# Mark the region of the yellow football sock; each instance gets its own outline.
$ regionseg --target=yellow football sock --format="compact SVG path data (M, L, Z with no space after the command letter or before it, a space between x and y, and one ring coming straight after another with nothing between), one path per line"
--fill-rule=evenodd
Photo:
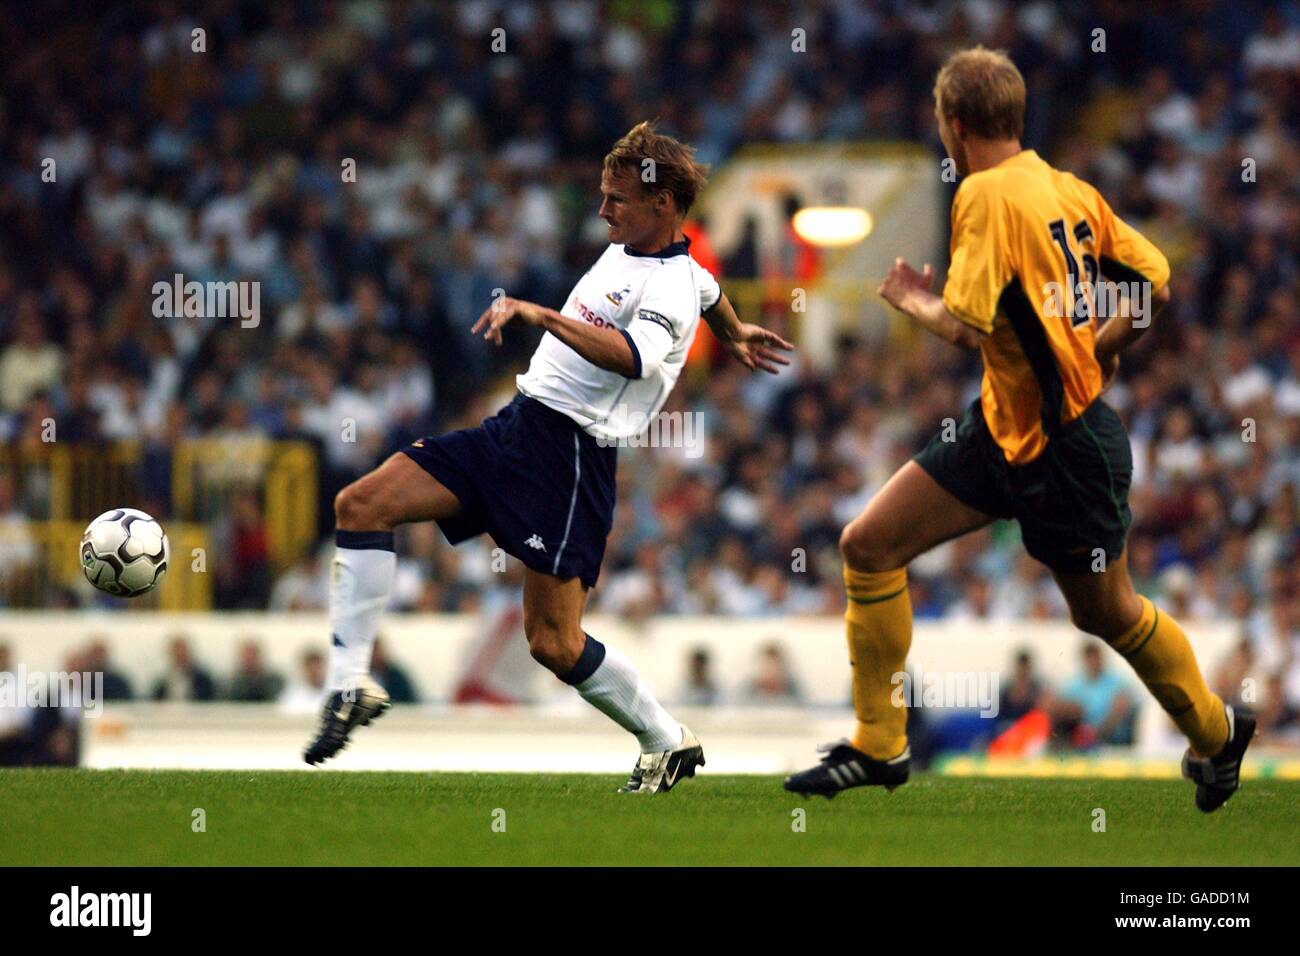
M894 706L895 674L903 673L912 635L912 612L905 568L881 573L860 572L845 565L844 580L847 594L846 629L853 676L853 696L857 723L852 745L875 759L890 759L899 755L906 748L906 706Z
M1228 730L1223 701L1209 689L1203 677L1189 642L1177 622L1144 597L1139 596L1143 613L1132 627L1110 643L1129 663L1156 699L1188 739L1194 752L1202 756L1211 756L1219 752L1227 741Z

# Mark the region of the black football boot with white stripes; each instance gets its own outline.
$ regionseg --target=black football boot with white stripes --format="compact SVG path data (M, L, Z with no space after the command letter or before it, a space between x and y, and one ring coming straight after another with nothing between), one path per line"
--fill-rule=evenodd
M841 791L860 786L884 786L889 792L908 781L910 765L910 746L898 756L888 760L877 760L854 748L848 739L818 747L825 755L818 765L788 777L784 783L785 790L803 795L818 795L832 798Z
M1212 757L1198 757L1193 755L1190 749L1185 753L1182 763L1182 776L1197 783L1195 804L1202 812L1210 813L1222 806L1239 787L1241 761L1256 731L1256 717L1246 710L1236 710L1229 704L1225 707L1229 733L1228 740L1218 754Z
M368 725L391 707L389 693L368 675L359 679L354 686L331 693L323 708L319 730L302 756L306 763L316 766L345 748L353 728Z
M634 793L643 794L668 792L683 778L695 776L696 767L706 765L701 744L691 730L682 724L683 739L676 749L641 754L625 786L619 789L618 793Z

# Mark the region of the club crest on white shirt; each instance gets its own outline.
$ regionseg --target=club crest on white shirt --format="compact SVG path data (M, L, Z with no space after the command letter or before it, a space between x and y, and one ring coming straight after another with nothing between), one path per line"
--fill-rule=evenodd
M629 439L661 410L683 367L702 313L715 305L722 294L715 278L687 254L685 245L662 257L628 254L624 246L611 244L571 291L561 312L564 317L620 331L631 345L637 373L631 377L595 365L550 332L543 334L526 373L516 379L520 392L571 418L595 439Z

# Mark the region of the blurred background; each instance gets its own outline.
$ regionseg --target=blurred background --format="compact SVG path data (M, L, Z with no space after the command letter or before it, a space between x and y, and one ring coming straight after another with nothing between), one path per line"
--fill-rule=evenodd
M537 336L517 329L499 351L467 334L496 289L556 307L604 246L597 211L600 162L613 141L642 118L694 144L714 175L689 224L695 258L715 272L741 314L792 336L801 353L780 377L755 377L723 361L704 327L669 407L699 423L699 447L621 451L620 499L603 575L591 598L595 633L624 642L665 699L701 709L786 708L808 722L774 721L806 752L813 730L849 728L837 536L886 478L978 393L979 359L917 332L883 307L873 290L894 255L943 264L953 183L942 176L931 89L944 57L976 42L1009 51L1030 87L1024 145L1099 186L1119 214L1155 239L1173 264L1173 304L1130 356L1107 400L1123 414L1135 447L1130 564L1139 588L1184 621L1220 694L1262 710L1265 736L1283 753L1300 739L1300 3L1090 3L590 0L585 1L217 3L0 4L0 667L104 672L106 696L149 703L110 708L92 730L0 704L0 761L249 761L190 743L226 727L234 747L249 738L248 714L292 714L288 761L320 691L335 493L412 438L476 424L509 399ZM997 675L1002 717L971 723L970 709L916 710L914 735L930 753L1157 752L1175 744L1121 661L1089 652L1044 569L1023 554L1015 525L1000 523L921 558L910 571L918 630L912 665ZM412 708L411 728L449 727L454 703L567 705L526 656L517 605L518 568L495 567L488 539L451 550L432 525L398 531L399 567L379 679ZM175 558L160 589L126 607L81 579L75 545L89 518L120 505L145 509L168 529ZM156 318L155 282L258 282L259 323L207 315ZM818 247L791 228L794 211L829 204L867 209L872 231L853 246ZM183 701L262 703L191 719ZM154 752L132 747L151 732L181 734Z

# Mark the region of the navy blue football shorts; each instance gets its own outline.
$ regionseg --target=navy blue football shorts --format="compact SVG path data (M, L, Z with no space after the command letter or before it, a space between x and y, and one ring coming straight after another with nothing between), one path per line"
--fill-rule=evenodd
M483 533L489 534L497 545L532 569L564 579L579 577L588 589L596 584L613 520L617 447L601 445L567 416L521 393L507 406L477 427L419 439L401 450L456 496L461 505L461 515L438 523L446 539L454 545Z

